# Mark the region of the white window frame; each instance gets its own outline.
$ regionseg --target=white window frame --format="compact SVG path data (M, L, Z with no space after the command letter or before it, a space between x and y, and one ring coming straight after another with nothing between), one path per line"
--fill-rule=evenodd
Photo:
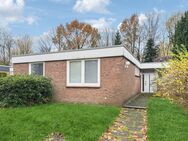
M41 64L42 63L43 65L43 76L45 76L45 62L33 62L34 63L29 63L29 74L30 76L32 71L31 70L31 65L34 64Z
M100 59L85 59L83 60L73 60L67 61L67 78L66 76L67 80L67 87L100 87ZM98 63L98 70L97 79L97 83L85 83L85 61L89 61L90 60L96 60ZM70 83L70 75L69 77L70 73L70 62L72 61L81 61L81 83Z

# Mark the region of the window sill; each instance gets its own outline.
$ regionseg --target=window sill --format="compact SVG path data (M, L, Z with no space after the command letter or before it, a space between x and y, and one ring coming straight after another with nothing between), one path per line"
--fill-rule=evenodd
M80 87L85 88L83 87L90 88L88 87L99 88L100 86L100 84L88 84L90 83L86 84L87 83L83 84L70 84L70 83L65 86L67 87Z

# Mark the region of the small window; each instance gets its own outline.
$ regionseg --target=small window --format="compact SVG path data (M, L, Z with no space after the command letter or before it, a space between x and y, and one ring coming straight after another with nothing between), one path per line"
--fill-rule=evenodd
M30 66L30 74L39 75L44 75L43 72L43 63L31 63Z
M100 71L99 66L100 60L98 59L92 59L90 60L81 60L67 61L67 86L88 86L99 87L100 85Z

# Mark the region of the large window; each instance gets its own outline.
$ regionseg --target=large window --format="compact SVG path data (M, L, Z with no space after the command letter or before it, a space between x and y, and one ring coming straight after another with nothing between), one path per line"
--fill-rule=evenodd
M88 86L99 87L100 85L100 60L98 59L93 59L89 60L81 60L71 61L67 61L67 86Z
M32 63L30 64L29 65L29 74L40 75L44 75L44 70L43 66L44 68L43 63Z

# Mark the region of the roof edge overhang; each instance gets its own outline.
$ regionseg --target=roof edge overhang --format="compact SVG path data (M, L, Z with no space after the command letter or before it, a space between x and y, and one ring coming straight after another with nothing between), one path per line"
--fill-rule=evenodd
M141 69L151 69L164 68L164 67L163 63L159 62L145 63L140 63L125 47L121 46L111 46L113 47L97 48L87 49L75 50L58 52L54 52L43 54L36 54L21 56L16 56L12 57L12 62L13 64L24 63L40 62L51 61L67 60L82 59L97 58L112 57L116 57L121 56L126 58L131 62Z

